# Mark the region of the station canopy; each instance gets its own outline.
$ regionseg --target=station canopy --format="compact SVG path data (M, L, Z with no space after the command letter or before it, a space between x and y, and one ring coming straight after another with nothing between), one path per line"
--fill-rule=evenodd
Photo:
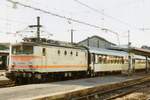
M150 50L141 48L131 47L128 48L128 46L121 47L117 46L116 47L112 47L108 49L115 50L122 50L123 51L132 53L136 55L145 56L150 57Z
M135 54L143 56L147 56L150 57L150 50L139 48L130 48L129 51L134 53Z
M106 55L119 56L127 56L129 54L127 52L123 51L111 50L102 48L98 48L90 47L89 48L90 53L101 54Z

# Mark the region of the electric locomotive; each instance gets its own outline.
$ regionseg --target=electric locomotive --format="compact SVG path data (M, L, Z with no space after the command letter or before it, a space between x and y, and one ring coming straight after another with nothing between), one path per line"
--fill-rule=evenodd
M89 56L88 49L84 47L75 45L67 44L63 45L57 42L58 43L54 43L42 42L41 43L33 42L34 38L30 38L30 43L29 41L25 41L17 44L12 45L11 55L10 62L11 68L10 66L11 73L8 77L12 78L13 79L42 79L42 80L54 78L55 76L55 78L59 77L59 78L63 77L82 76L86 76L88 69L89 71L88 56Z

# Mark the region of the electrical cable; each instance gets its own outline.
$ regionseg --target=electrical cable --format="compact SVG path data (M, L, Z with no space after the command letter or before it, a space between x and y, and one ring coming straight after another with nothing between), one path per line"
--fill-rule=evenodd
M81 5L90 9L93 11L105 16L116 21L121 23L129 27L134 27L136 29L140 29L136 27L131 25L130 24L123 21L114 17L107 14L102 11L99 10L88 5L78 0L73 0L76 2Z
M88 22L84 22L79 20L64 16L58 14L48 11L38 8L28 5L18 2L16 2L12 0L6 0L9 2L13 3L17 5L17 4L24 7L32 9L38 11L43 12L43 13L51 15L59 18L71 21L81 24L86 25L91 27L96 28L107 31L114 33L117 37L119 37L117 32L115 32L109 29L95 25L87 23ZM119 41L118 42L120 45Z
M18 5L32 9L38 11L43 12L43 13L51 15L57 17L68 20L81 24L83 24L91 27L103 29L105 28L99 26L87 23L79 20L68 17L64 16L51 12L38 8L30 6L31 5L27 5L19 2L16 2L12 0L7 0L7 1L18 4Z

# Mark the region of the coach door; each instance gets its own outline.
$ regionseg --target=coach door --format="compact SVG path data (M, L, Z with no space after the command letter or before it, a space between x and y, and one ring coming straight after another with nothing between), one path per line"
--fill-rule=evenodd
M91 55L91 70L95 71L95 54L93 52Z

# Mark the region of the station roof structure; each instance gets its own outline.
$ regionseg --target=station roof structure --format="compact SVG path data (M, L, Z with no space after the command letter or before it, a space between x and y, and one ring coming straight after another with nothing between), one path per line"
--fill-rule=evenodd
M129 54L127 52L123 51L111 50L103 48L99 48L89 47L89 51L92 53L101 54L106 55L119 56L127 56Z
M89 39L96 38L100 40L102 40L112 45L117 45L107 40L106 39L96 35L93 36L89 37L83 40L78 43L79 44L83 42L88 40Z
M141 48L133 47L129 47L129 48L126 46L122 47L116 46L117 47L108 48L114 50L119 50L133 53L137 55L150 57L150 50Z
M139 55L146 56L150 57L150 50L145 49L141 48L130 48L129 51L134 53L135 54Z

